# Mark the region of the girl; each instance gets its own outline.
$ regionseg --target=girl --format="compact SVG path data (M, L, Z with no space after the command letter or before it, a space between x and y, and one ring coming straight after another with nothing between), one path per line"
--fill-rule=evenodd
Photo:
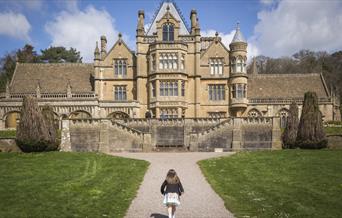
M167 174L166 178L161 187L161 192L164 196L163 204L167 206L168 210L169 218L175 218L176 205L177 206L181 205L180 204L180 200L179 196L181 196L181 194L184 194L184 190L181 183L179 178L176 173L174 169L170 169Z

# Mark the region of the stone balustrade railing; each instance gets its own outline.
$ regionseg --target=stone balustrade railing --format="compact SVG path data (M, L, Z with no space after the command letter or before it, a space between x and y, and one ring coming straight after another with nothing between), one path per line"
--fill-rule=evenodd
M67 93L40 93L42 94L38 95L38 98L45 99L65 99L76 98L76 99L80 98L84 99L85 98L87 99L92 98L96 98L96 94L94 93L72 93L70 97ZM10 94L4 93L0 93L0 99L21 99L25 97L25 96L29 96L37 97L37 93L8 93Z
M272 103L289 104L290 104L294 101L298 104L302 104L304 99L305 98L252 98L247 100L249 100L249 103L258 104L258 103L263 104ZM331 102L331 98L318 98L318 101L321 103L329 103Z

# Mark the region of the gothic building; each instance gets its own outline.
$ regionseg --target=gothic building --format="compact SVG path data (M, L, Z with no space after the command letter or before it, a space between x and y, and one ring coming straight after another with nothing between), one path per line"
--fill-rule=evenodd
M107 40L105 36L101 37L99 46L96 42L93 64L68 63L54 64L30 64L18 63L12 80L6 89L6 93L2 93L0 101L0 116L2 128L13 128L18 118L23 96L28 95L33 95L37 97L40 105L49 104L54 108L57 119L68 118L143 118L147 117L160 118L212 118L274 116L286 117L290 103L296 100L300 109L305 91L315 91L319 98L320 108L325 120L340 120L339 103L334 93L329 91L321 74L312 74L257 74L254 66L253 74L247 74L246 68L247 58L247 43L237 24L235 35L228 49L222 42L218 34L212 37L202 37L198 16L195 10L190 11L190 27L186 22L175 3L167 1L161 4L149 28L145 31L145 18L144 11L139 11L136 32L136 50L132 52L120 35L117 41L111 48L107 48Z

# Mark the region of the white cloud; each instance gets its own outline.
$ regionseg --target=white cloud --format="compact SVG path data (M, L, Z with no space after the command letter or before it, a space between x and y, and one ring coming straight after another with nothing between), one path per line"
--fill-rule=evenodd
M222 42L229 50L229 45L231 42L235 34L235 29L227 33L218 32L219 35L217 36L221 37ZM256 46L249 40L248 39L247 54L247 59L250 60L255 56L258 55L258 50ZM208 36L213 37L215 36L216 31L211 29L209 30L201 31L201 35L204 37Z
M269 6L267 5L272 5L274 2L274 0L260 0L260 2L264 5Z
M71 4L67 11L62 11L55 17L53 21L46 23L45 28L46 32L51 36L52 40L51 45L56 46L72 47L80 51L84 62L92 62L94 57L93 54L96 41L99 41L101 35L105 35L107 38L107 52L115 42L118 36L118 32L115 28L114 19L106 10L98 10L92 6L88 6L85 10L79 10L77 6Z
M23 14L19 13L15 13L10 11L11 12L6 12L0 13L0 33L1 35L5 35L19 39L24 40L30 41L29 33L31 29L31 26L29 22Z
M302 1L284 0L277 2L277 6L270 8L265 8L258 13L258 22L254 29L254 34L252 42L259 49L261 54L274 57L291 55L301 49L310 49L316 51L322 50L331 51L342 48L342 17L342 1Z

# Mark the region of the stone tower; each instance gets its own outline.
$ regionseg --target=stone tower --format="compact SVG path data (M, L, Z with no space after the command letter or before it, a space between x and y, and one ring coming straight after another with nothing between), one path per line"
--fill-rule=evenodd
M236 32L232 41L229 46L230 48L230 109L231 115L236 116L241 116L243 112L244 112L248 105L247 94L247 78L248 80L246 67L247 59L247 43L242 34L240 30L239 22L237 23Z

